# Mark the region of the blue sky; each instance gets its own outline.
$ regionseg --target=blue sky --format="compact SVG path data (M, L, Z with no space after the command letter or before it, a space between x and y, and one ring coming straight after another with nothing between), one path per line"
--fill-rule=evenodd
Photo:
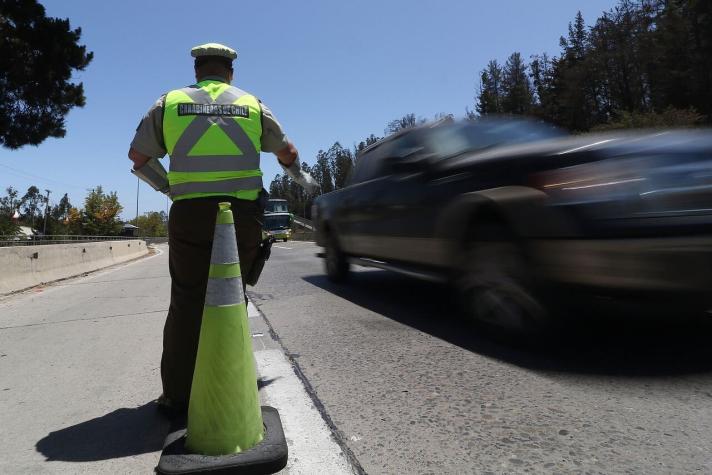
M74 109L67 118L67 136L15 151L0 149L0 187L12 186L24 192L31 183L52 190L51 201L56 202L66 191L75 206L81 206L87 190L98 185L118 193L127 220L136 213L136 178L131 174L126 152L141 116L162 93L193 82L191 46L207 42L222 42L238 50L234 84L261 98L274 112L306 162L313 163L317 150L328 148L335 140L348 147L370 134L382 135L386 122L410 112L429 118L440 112L463 116L467 107L472 108L478 73L491 58L503 62L512 51L520 51L524 57L543 52L558 55L560 38L579 9L589 25L617 0L382 1L286 1L254 2L220 1L204 2L129 0L117 2L42 0L50 16L69 18L73 27L82 27L82 41L95 55L93 62L75 78L84 83L87 103L83 109ZM141 184L139 212L167 209L166 198ZM280 170L273 155L263 153L262 162L266 186Z

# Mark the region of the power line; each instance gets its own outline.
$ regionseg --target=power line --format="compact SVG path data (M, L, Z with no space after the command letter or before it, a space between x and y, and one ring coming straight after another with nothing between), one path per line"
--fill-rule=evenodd
M13 171L17 175L22 177L26 179L31 179L43 181L43 182L63 186L78 189L85 189L83 187L44 177L23 171L7 165L0 163L0 166Z

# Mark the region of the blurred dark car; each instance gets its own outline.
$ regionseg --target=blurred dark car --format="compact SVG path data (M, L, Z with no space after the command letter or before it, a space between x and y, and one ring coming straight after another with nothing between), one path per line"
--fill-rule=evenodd
M480 321L517 330L545 328L554 301L583 290L583 294L625 299L639 304L657 302L673 303L681 308L709 309L712 279L712 131L645 131L596 135L565 136L551 127L530 122L501 119L462 123L448 122L406 130L368 147L358 157L347 187L318 197L312 211L318 245L325 247L326 274L335 282L346 279L350 263L392 270L418 277L449 282L460 292L468 315Z

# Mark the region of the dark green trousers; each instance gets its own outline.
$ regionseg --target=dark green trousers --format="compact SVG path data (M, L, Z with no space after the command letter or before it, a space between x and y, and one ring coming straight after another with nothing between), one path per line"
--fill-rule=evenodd
M207 283L218 202L229 201L234 215L241 269L243 277L249 273L259 252L263 218L262 210L258 202L219 197L181 200L174 202L171 207L169 219L169 268L172 281L170 305L164 329L161 371L164 395L178 406L188 406L201 324L203 307Z

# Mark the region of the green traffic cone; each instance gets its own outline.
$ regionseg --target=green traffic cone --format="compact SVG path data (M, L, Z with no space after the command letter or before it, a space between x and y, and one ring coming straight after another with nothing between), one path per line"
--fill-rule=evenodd
M208 455L222 455L239 453L255 446L263 440L263 426L245 300L241 275L233 217L229 203L220 203L217 218L213 243L209 275L188 412L186 448L193 453Z

